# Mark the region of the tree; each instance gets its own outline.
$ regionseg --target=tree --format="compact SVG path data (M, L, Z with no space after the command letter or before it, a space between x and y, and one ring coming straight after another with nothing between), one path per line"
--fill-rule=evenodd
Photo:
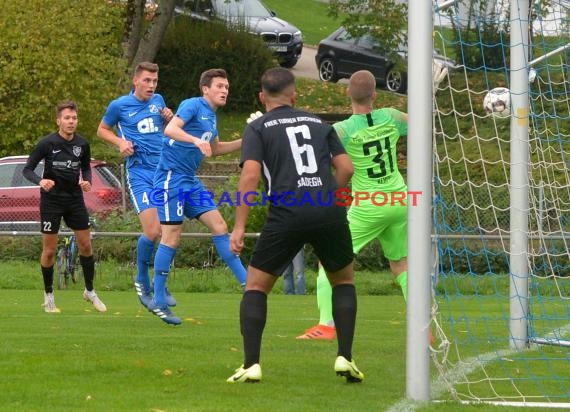
M381 49L392 51L398 50L402 44L406 44L407 20L407 3L400 0L330 0L329 7L329 15L337 18L342 15L341 23L352 36L360 36L366 33L371 34L378 42Z
M123 43L124 57L128 64L129 72L124 81L130 81L130 75L137 64L143 61L154 61L159 49L167 29L174 15L175 0L127 0L125 23L125 29L123 39Z
M120 47L124 7L111 4L106 0L36 0L24 2L0 0L3 16L0 26L0 71L2 78L0 85L0 124L4 133L0 137L0 156L26 154L40 138L56 128L54 106L63 99L72 99L78 102L80 120L78 131L88 138L92 136L110 98L116 94L117 79L125 69Z

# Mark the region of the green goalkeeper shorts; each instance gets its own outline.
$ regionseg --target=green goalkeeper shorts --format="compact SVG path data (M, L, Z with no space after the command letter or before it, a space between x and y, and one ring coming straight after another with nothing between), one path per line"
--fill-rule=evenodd
M380 243L385 256L388 260L397 261L407 256L407 207L399 204L378 206L371 203L363 203L358 206L352 205L348 212L348 219L353 245L353 251L356 254L364 247L374 239L378 239Z

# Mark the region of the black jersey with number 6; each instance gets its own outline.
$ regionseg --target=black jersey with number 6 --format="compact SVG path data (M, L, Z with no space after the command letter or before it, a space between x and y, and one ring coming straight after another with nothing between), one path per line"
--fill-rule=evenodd
M335 192L338 188L331 167L331 157L346 153L336 133L332 127L317 116L289 106L282 106L272 110L249 124L245 129L242 143L241 166L245 161L252 160L261 163L266 191L259 196L259 203L270 205L267 226L292 230L312 227L338 220L346 220L345 208L335 203Z
M33 183L38 184L43 179L49 179L55 182L54 188L48 192L43 192L46 194L63 197L67 196L75 197L82 196L82 190L79 184L80 178L91 183L90 148L88 141L76 133L70 141L65 139L56 132L42 138L31 152L26 165L23 171L23 175ZM37 175L34 171L38 163L44 159L44 167L43 176Z

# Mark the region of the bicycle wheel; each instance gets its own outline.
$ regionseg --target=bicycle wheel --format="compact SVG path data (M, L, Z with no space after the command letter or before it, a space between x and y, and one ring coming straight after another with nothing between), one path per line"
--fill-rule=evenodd
M68 265L68 272L71 279L73 283L77 283L77 270L76 270L78 263L78 254L76 238L73 236L69 244Z
M56 266L57 272L57 286L59 290L67 288L66 269L67 271L67 257L66 248L65 247L58 249L57 256Z

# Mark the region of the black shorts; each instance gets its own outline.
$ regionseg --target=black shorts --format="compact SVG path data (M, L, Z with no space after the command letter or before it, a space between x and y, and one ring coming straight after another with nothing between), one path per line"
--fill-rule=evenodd
M320 262L327 272L335 272L345 267L352 262L354 257L350 232L347 221L338 221L333 223L302 230L288 231L267 229L263 229L257 241L250 260L250 266L275 276L280 276L300 249L307 243L311 245Z
M62 217L66 226L72 230L84 230L90 228L89 215L82 196L76 197L50 196L43 193L42 192L40 202L41 232L48 234L58 234L60 227Z

